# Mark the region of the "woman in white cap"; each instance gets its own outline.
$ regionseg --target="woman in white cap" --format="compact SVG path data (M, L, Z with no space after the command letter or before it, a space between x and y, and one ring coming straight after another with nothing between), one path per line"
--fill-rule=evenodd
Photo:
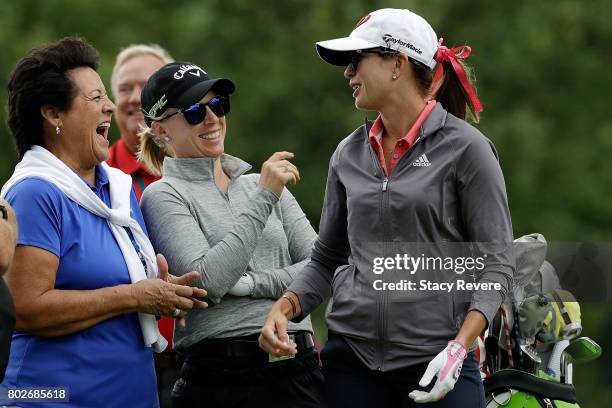
M361 19L349 37L316 43L319 56L330 64L343 66L358 109L380 112L373 124L366 122L341 142L331 158L320 228L309 263L272 308L260 335L260 346L279 355L298 352L285 335L288 320L300 321L331 293L333 298L326 317L330 338L321 354L329 406L373 407L405 407L427 402L436 407L484 407L484 391L472 350L476 337L487 327L505 297L511 282L514 266L511 252L512 232L504 181L493 143L465 121L468 111L477 122L481 106L462 62L472 51L466 46L448 50L423 18L407 10L381 9ZM438 292L422 278L436 276L421 264L409 273L401 262L422 251L455 264L467 266L466 258L453 257L442 248L444 242L455 254L464 242L476 251L474 272L479 288L463 297L458 291ZM458 283L447 275L444 284ZM463 271L451 268L450 276Z
M262 166L261 174L246 174L252 167L238 158L225 154L226 120L235 86L229 79L211 79L203 69L187 61L166 64L150 77L142 91L141 102L148 128L142 134L141 157L149 168L163 174L162 178L145 189L140 204L155 249L163 248L171 271L179 276L194 269L200 274L200 285L207 288L211 313L188 313L185 329L175 328L175 348L186 358L172 393L173 407L244 407L263 406L273 393L288 407L323 407L323 381L309 319L290 325L289 330L300 353L299 358L275 359L259 348L257 338L268 309L282 294L308 261L316 234L295 199L284 185L299 181L299 170L289 161L294 155L288 152L275 152Z

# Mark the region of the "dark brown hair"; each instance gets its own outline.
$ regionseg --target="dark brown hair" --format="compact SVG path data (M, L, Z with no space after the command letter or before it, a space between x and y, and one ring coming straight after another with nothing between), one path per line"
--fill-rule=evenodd
M13 136L16 147L21 158L33 145L43 145L43 118L40 112L41 106L50 105L64 113L70 109L77 90L67 74L69 70L80 67L89 67L97 71L99 63L99 55L96 49L83 39L76 37L66 37L54 43L43 45L33 49L17 62L10 76L8 87L7 122Z
M452 114L466 121L468 110L473 121L478 124L479 119L479 115L461 83L450 61L437 62L442 65L444 73L442 77L441 82L437 89L431 90L432 84L435 71L417 61L410 59L417 80L424 95L428 95L442 104L445 109ZM458 60L465 72L469 82L473 86L474 81L472 69L462 60Z

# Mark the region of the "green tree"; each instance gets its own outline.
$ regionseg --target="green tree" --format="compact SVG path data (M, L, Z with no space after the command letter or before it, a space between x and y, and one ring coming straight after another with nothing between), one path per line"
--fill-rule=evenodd
M332 67L319 61L314 48L314 41L346 36L358 20L369 11L384 7L406 7L426 17L450 47L467 43L474 51L468 61L476 68L478 92L486 108L478 127L494 142L498 150L507 185L515 235L540 231L550 240L611 240L612 224L612 124L607 97L612 92L611 61L612 28L607 0L581 2L577 0L492 2L481 0L371 1L288 0L284 2L235 0L180 0L176 1L146 0L92 2L87 0L23 0L4 3L0 21L0 76L6 81L15 62L32 47L70 35L84 36L101 51L101 74L108 87L114 57L120 48L131 43L158 43L170 50L176 59L197 62L213 75L230 77L238 85L228 122L227 151L253 163L255 171L272 152L283 149L296 152L295 162L302 172L302 182L292 189L314 226L318 225L328 161L337 143L368 116L372 120L376 114L356 111L341 67ZM609 371L612 362L605 352L612 349L610 304L583 304L584 331L604 346L604 357L586 368L577 367L578 394L584 406L603 406L611 403ZM8 129L0 125L0 183L8 178L17 160ZM0 99L6 102L6 87L0 88Z

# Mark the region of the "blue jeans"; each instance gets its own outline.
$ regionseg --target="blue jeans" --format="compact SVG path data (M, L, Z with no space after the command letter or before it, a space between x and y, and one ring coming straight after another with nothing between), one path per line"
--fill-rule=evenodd
M422 364L388 372L382 372L371 370L361 362L341 336L330 333L330 337L321 353L325 383L325 390L329 408L341 407L362 408L397 408L401 407L438 408L485 408L484 390L478 367L474 356L471 352L464 362L460 376L453 390L438 402L421 404L414 403L407 395L414 389L423 389L417 385L428 364ZM429 391L435 382L435 378L429 386L424 389Z

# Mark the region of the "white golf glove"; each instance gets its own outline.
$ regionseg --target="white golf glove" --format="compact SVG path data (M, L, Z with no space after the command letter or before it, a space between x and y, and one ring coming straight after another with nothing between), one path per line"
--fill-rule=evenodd
M251 295L255 285L255 283L253 279L250 275L245 272L242 275L239 280L227 293L234 296L247 296Z
M432 389L428 392L417 390L410 392L409 397L418 403L434 402L443 398L447 393L453 389L456 382L459 377L463 362L467 355L467 351L459 342L452 340L448 344L428 365L426 370L423 376L419 382L420 387L424 387L431 383L433 378L437 373L437 379L435 384Z

